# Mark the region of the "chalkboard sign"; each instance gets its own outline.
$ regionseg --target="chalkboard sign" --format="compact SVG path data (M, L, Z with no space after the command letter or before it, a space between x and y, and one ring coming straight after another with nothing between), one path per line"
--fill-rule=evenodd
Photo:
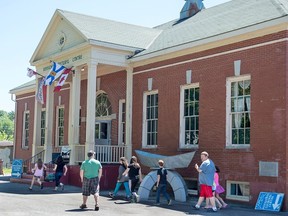
M279 212L281 208L284 197L284 193L263 192L262 192L260 192L255 208L255 210L262 210L273 211L277 211Z
M12 163L12 170L11 177L14 178L21 178L21 177L23 170L23 163L22 159L14 159Z

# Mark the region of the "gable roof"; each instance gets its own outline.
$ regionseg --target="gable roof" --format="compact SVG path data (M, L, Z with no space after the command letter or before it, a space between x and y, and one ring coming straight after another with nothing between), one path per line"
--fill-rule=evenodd
M14 88L9 91L10 94L15 94L19 92L23 92L24 90L35 91L36 80L34 79L21 85Z
M162 29L155 29L124 23L110 20L91 16L70 12L62 10L57 11L64 17L73 25L85 36L87 40L93 40L108 43L137 48L146 49L155 38L161 33Z
M181 22L177 23L178 19L154 28L163 30L161 33L149 48L138 54L133 58L151 53L198 41L231 32L276 19L287 16L288 12L288 1L286 0L241 0L233 0L207 9L203 9L195 15Z

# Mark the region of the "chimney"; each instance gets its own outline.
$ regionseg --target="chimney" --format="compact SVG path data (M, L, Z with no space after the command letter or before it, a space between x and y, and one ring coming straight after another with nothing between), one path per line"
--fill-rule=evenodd
M182 9L180 13L180 20L188 18L193 16L200 11L205 8L203 3L201 2L204 0L184 0L186 1L185 4Z

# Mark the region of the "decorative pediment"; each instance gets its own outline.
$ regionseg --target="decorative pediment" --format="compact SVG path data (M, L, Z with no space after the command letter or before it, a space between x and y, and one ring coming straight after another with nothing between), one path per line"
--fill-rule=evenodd
M54 56L62 52L70 49L78 45L85 43L87 40L84 35L82 35L80 31L73 25L57 10L54 14L35 51L30 61L31 64L34 65L34 63L40 60Z

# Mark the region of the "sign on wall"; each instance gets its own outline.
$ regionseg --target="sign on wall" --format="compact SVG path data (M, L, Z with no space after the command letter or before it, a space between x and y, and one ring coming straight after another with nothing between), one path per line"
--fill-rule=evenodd
M255 210L262 210L273 211L277 211L279 212L281 208L284 197L284 193L263 192L262 192L260 192L255 208Z
M21 176L23 172L23 160L21 159L14 159L12 163L12 168L11 177L14 178L21 178Z

